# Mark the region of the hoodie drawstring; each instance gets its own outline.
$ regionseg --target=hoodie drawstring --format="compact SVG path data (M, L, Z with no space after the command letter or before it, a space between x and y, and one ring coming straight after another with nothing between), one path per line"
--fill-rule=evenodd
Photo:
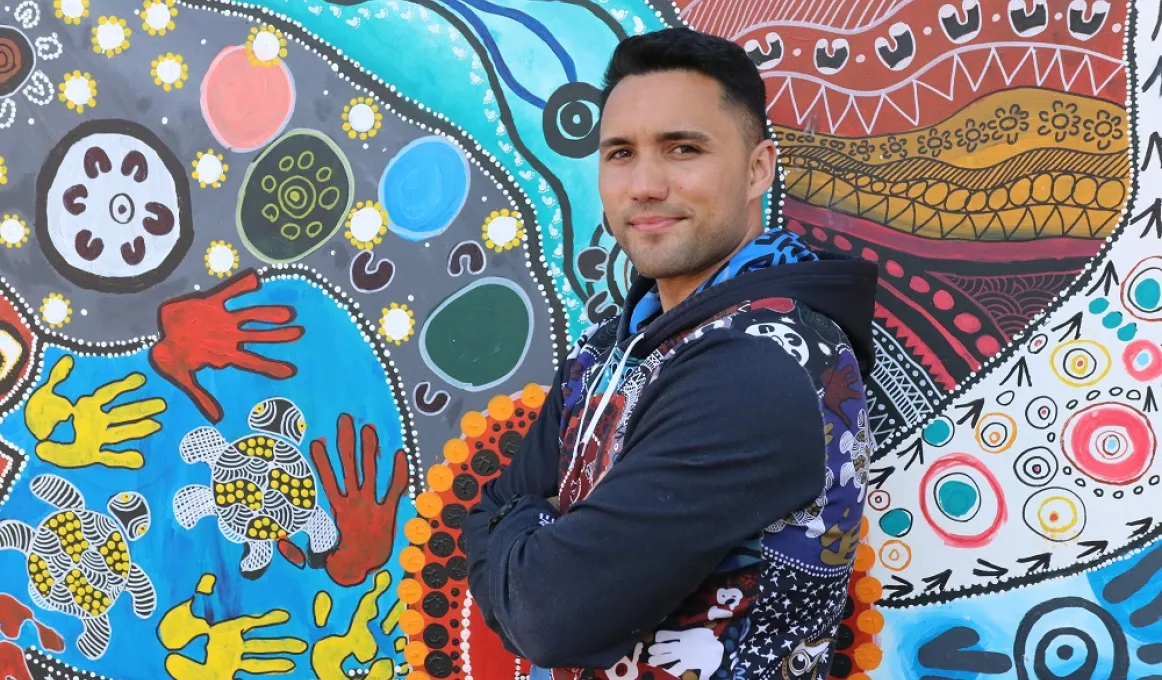
M569 470L571 472L579 453L586 445L595 432L600 416L611 400L614 392L618 389L620 380L634 348L637 343L645 338L645 333L640 333L633 338L627 347L620 362L619 362L609 383L604 391L596 409L589 419L588 403L590 395L586 394L582 395L581 403L582 411L578 426L579 432L584 432L583 437L580 433L575 440ZM615 354L615 347L610 352L598 375L598 379L593 384L592 389L596 388ZM584 428L588 419L588 428Z

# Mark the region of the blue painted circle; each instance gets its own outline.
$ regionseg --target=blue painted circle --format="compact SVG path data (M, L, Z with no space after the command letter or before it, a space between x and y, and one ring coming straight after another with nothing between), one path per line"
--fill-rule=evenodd
M879 521L880 527L886 534L898 538L902 537L908 534L912 528L913 516L908 510L901 508L897 508L889 511L882 516Z
M924 428L922 436L925 442L933 446L942 446L948 443L952 438L954 431L954 427L950 419L943 417L939 417L931 422Z
M379 198L389 217L389 229L404 239L420 241L437 236L447 229L459 213L467 199L470 182L470 166L465 156L455 144L441 136L429 136L412 142L400 150L385 168L379 184Z

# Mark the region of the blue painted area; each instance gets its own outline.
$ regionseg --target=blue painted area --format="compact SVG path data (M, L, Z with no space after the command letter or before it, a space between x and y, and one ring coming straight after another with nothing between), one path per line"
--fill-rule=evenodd
M1112 311L1104 316L1102 320L1103 325L1108 329L1117 328L1122 323L1123 317L1120 311Z
M1091 677L1142 677L1156 674L1158 668L1138 659L1137 652L1143 645L1162 643L1162 621L1151 615L1151 604L1162 595L1162 543L1157 541L1137 554L1086 573L1042 582L1030 587L917 608L880 608L886 623L875 643L885 651L882 663L872 677L895 678L945 677L954 680L1037 678L1034 666L1037 647L1044 642L1043 660L1049 673L1040 677L1067 677L1085 663L1086 638L1092 639L1096 661ZM1011 667L1007 672L978 672L972 669L983 660L936 649L929 643L954 627L974 630L978 642L964 647L967 652L989 652L1008 656ZM1026 624L1023 659L1014 658L1022 622ZM1126 674L1117 673L1115 650L1122 646ZM1019 677L1016 664L1024 665L1025 674ZM1093 612L1102 611L1105 620Z
M414 241L421 241L438 235L449 227L466 202L470 184L470 169L468 161L458 147L442 136L430 136L415 140L401 149L385 168L379 184L379 198L389 217L389 229L403 238Z
M0 436L29 453L29 462L0 515L35 525L51 512L50 506L30 494L29 481L40 473L57 473L77 486L90 509L103 509L111 494L133 489L147 497L153 519L149 533L129 546L134 561L150 576L157 590L158 608L147 621L135 617L128 594L123 594L111 609L112 639L104 657L92 663L77 651L75 642L82 629L78 620L68 615L35 607L28 596L24 555L12 550L0 550L1 589L29 605L40 620L63 634L67 648L62 660L118 679L164 678L164 651L154 631L168 609L191 597L202 573L217 575L215 595L195 604L195 612L205 611L220 619L284 608L291 614L290 622L252 633L261 637L295 636L310 643L322 637L345 632L359 598L371 589L372 577L354 588L337 587L324 570L298 569L276 554L268 571L256 581L245 581L238 570L243 548L222 538L214 518L205 518L188 532L175 521L171 502L176 491L187 484L207 484L211 475L207 465L183 463L177 445L189 429L208 424L187 397L153 371L144 351L125 357L76 357L76 366L57 391L73 400L136 370L147 376L147 385L116 400L114 404L151 397L165 398L169 408L158 417L163 429L141 442L130 442L113 448L139 447L147 462L141 470L111 469L98 466L62 470L32 455L36 442L25 427L23 413L15 412L0 423ZM251 407L263 398L283 395L302 408L308 424L303 444L323 436L330 447L331 461L341 481L341 465L334 445L339 414L352 413L357 428L367 422L377 426L383 451L377 481L382 496L391 476L391 455L403 443L398 411L387 393L385 373L343 308L319 290L300 280L266 281L261 290L236 300L235 305L290 304L307 333L294 344L257 346L252 349L271 358L293 361L299 374L283 382L232 369L201 371L199 381L221 402L226 417L216 427L229 441L249 433L245 418ZM395 557L407 544L401 526L416 513L406 497L397 516L397 536L361 537L365 541L393 541ZM327 590L335 603L328 627L320 629L313 625L312 602L318 591ZM394 583L378 601L381 617L397 600L395 585L404 575L394 559L388 563ZM296 657L295 677L313 677L307 653ZM381 656L394 655L392 642L373 624ZM48 368L68 351L49 346L44 353ZM38 645L31 625L25 627L20 643ZM197 640L186 651L194 659L202 659ZM293 540L305 550L305 534L299 533ZM68 435L59 427L53 438L61 440Z
M1089 309L1090 313L1099 314L1105 311L1109 306L1109 301L1104 298L1096 298L1090 302Z
M522 99L502 80L500 90L490 95L484 68L473 65L473 55L464 39L437 13L406 1L373 0L356 6L338 6L316 0L255 0L254 4L297 21L402 94L449 118L471 135L487 151L497 157L531 199L544 235L542 243L560 298L565 300L571 339L587 325L582 307L569 291L562 269L573 264L563 262L565 233L560 207L562 197L553 195L542 176L531 167L526 156L534 156L566 186L571 211L573 252L588 246L590 237L601 221L601 206L596 183L596 154L577 160L555 154L544 139L541 109ZM617 38L606 25L582 7L559 3L497 3L518 8L544 26L576 65L576 80L598 85ZM504 17L480 16L515 79L528 91L542 100L570 80L554 50L524 25ZM641 0L613 0L600 6L631 34L665 28L653 9ZM495 99L507 102L516 132L528 150L519 161L510 131L501 128ZM493 63L488 54L479 54L480 61ZM384 45L407 46L399 49L384 49Z
M1117 332L1117 337L1124 342L1127 342L1133 339L1136 335L1137 327L1137 323L1130 323L1121 327Z

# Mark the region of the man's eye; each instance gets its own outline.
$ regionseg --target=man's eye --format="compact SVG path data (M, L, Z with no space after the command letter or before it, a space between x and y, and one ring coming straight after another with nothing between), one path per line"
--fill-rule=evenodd
M675 150L684 155L697 153L700 151L697 147L690 145L679 145Z
M625 149L617 149L612 151L607 155L607 159L611 160L615 160L627 157L629 155L629 151Z

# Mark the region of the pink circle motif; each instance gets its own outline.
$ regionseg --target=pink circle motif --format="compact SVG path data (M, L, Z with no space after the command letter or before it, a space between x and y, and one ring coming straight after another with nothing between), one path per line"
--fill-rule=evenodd
M1142 413L1124 404L1113 402L1102 402L1073 413L1066 422L1061 440L1063 452L1080 472L1098 481L1121 485L1130 484L1146 473L1153 461L1156 445L1156 438L1149 421Z
M220 144L236 152L252 151L261 147L277 136L289 122L295 103L295 89L291 74L284 61L272 66L251 63L246 46L232 46L224 49L215 57L202 81L200 102L204 118L211 132Z
M958 453L948 455L933 462L921 480L919 499L921 513L936 535L947 545L960 548L976 548L989 544L1007 520L1007 508L1001 486L991 471L979 460L968 454ZM980 494L986 489L992 496L988 498L982 497L979 509L973 513L972 521L966 524L945 520L935 515L931 506L935 501L935 491L941 480L949 477L971 478Z
M1127 373L1133 378L1142 382L1152 381L1162 376L1162 348L1150 340L1140 339L1128 344L1123 353L1123 360Z

